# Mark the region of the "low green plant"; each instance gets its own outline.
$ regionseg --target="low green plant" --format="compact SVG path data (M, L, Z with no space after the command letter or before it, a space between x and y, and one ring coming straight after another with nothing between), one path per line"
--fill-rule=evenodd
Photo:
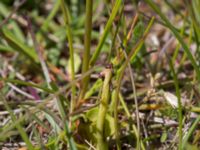
M197 148L199 138L198 125L200 119L198 115L199 111L199 103L196 99L200 99L199 88L200 72L198 59L200 55L199 46L200 33L198 27L200 23L198 6L199 2L195 0L190 3L185 0L188 17L175 7L179 6L183 7L178 0L174 6L170 1L160 2L162 8L166 6L166 10L184 20L182 27L176 27L154 1L146 0L144 6L136 2L119 0L113 1L88 0L84 1L74 0L40 1L16 3L12 1L0 1L0 55L1 59L0 68L0 86L1 90L0 99L0 113L7 114L0 119L8 117L7 123L3 122L3 126L0 130L0 147L2 148L1 142L7 144L9 140L19 142L24 141L27 149L69 149L73 150L82 149L95 149L99 150L118 149L154 149L158 144L160 149L166 149L192 147ZM158 48L154 50L148 42L158 36L162 35L155 30L154 23L167 28L166 33L170 31L178 42L174 47L169 45L170 49L176 48L173 52L168 52L165 47L169 41L160 42ZM177 106L166 105L165 99L162 95L165 90L175 94L173 101ZM150 6L159 17L149 16L138 9ZM150 61L154 59L154 55L158 56L156 62L160 62L165 65L158 67ZM189 99L189 104L184 104L183 95ZM197 117L191 120L191 112L196 113ZM163 48L166 55L161 58L162 52L158 51ZM194 48L194 52L189 49L191 44ZM184 124L190 125L189 130ZM143 10L150 11L148 8ZM183 130L187 130L186 134Z

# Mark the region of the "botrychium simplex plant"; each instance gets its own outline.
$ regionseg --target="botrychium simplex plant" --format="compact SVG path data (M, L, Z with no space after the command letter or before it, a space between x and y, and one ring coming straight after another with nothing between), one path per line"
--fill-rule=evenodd
M5 84L2 89L0 95L3 107L7 111L2 113L10 116L10 121L0 129L0 141L14 140L19 138L12 139L12 136L20 135L25 145L26 149L69 149L73 150L82 149L94 149L101 150L116 149L118 150L123 149L124 143L128 142L131 146L137 149L146 149L158 135L149 135L148 128L161 128L156 126L147 127L141 116L141 111L149 111L154 115L166 115L159 109L155 114L152 109L156 110L159 105L155 104L146 104L152 95L148 96L149 91L144 92L143 97L138 100L138 96L134 76L140 76L136 70L143 70L140 65L144 63L145 69L150 71L152 76L156 73L153 65L145 62L152 52L147 52L145 41L152 26L155 22L169 29L178 42L172 57L166 52L164 53L170 73L166 75L166 79L170 78L173 82L174 90L175 95L164 91L161 86L153 86L153 99L159 98L163 101L165 98L172 106L169 111L174 110L172 114L177 117L176 144L178 149L181 150L185 148L194 135L193 143L198 143L199 134L194 132L199 122L200 118L198 115L191 124L191 127L184 133L184 124L188 120L184 115L185 112L192 112L199 113L199 107L190 105L185 107L181 97L182 87L183 83L179 82L179 73L187 67L183 67L187 59L193 68L192 75L192 94L190 94L191 99L199 96L196 84L200 79L200 71L199 66L195 57L199 57L199 47L200 31L198 27L200 23L198 7L200 4L197 0L191 2L185 1L188 6L188 13L189 17L184 16L181 12L177 12L168 0L164 2L176 13L183 18L184 22L180 30L172 24L165 14L158 7L152 0L145 0L146 4L160 17L158 18L148 16L137 9L133 10L134 15L131 21L126 17L127 5L139 6L139 3L120 0L111 1L89 0L82 1L76 0L57 0L53 5L48 1L48 6L41 4L45 9L52 5L52 9L46 18L39 15L45 13L39 8L34 8L27 13L23 13L31 6L38 2L24 0L15 4L13 10L9 10L9 2L4 1L0 2L0 51L5 52L12 53L17 51L16 62L6 61L3 60L0 66L1 81ZM31 72L35 69L37 73L28 78L36 78L34 76L44 76L44 85L37 84L27 80L25 74ZM130 82L131 104L130 107L126 101L129 97L122 92L124 77ZM163 146L168 137L167 132L168 128L169 127L161 126L163 132L160 140ZM32 100L22 101L8 101L9 95L18 99L25 97ZM57 65L67 69L67 80L66 74L56 67ZM190 45L196 43L196 52L191 52ZM43 142L43 134L49 131L45 142ZM22 70L19 62L21 62L26 60ZM175 66L176 60L182 57L179 64ZM20 9L23 4L22 10L24 17L20 16ZM61 74L64 80L54 77ZM183 39L186 34L189 37L187 42ZM179 57L179 52L182 46L183 51ZM27 33L21 29L27 28ZM40 29L34 28L36 24L37 28L41 25ZM60 43L68 42L64 46ZM60 87L60 82L65 86ZM101 18L101 14L106 15ZM20 109L15 110L15 106ZM15 114L20 113L19 117ZM5 58L10 57L6 55Z

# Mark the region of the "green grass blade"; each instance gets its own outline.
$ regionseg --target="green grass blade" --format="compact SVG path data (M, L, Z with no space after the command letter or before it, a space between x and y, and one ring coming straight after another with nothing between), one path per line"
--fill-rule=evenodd
M142 37L136 44L129 54L127 58L124 63L118 71L116 76L117 80L116 78L118 84L116 88L116 92L115 92L116 94L114 96L115 101L113 105L114 105L114 111L115 127L116 131L115 133L117 145L117 148L120 149L120 143L118 129L119 131L118 122L118 109L117 109L119 101L119 94L117 93L120 93L120 88L122 80L125 70L131 59L134 60L136 57L138 53L141 49L141 48L144 43L144 41L150 29L153 24L154 20L154 16L149 23L145 31L143 36Z
M16 127L25 143L26 143L26 147L27 146L29 150L34 150L34 148L30 140L29 139L29 138L26 132L20 124L16 124ZM4 105L9 113L13 122L14 125L15 123L17 120L17 119L14 114L12 110L9 106L7 102L4 98L2 94L0 93L1 100L3 101Z
M82 70L82 74L88 71L89 67L90 55L91 39L92 23L92 16L93 4L93 0L87 0L86 3L86 12L85 29L84 46L85 50L84 48L83 61ZM82 86L81 88L80 97L79 95L79 100L81 100L84 96L87 90L88 84L89 84L89 80L90 76L86 76L88 77L83 78L81 85Z
M177 75L173 66L173 63L171 59L169 59L170 68L173 76L175 88L176 90L176 95L178 99L178 114L179 126L178 130L179 134L179 142L178 146L179 150L182 150L182 128L183 124L182 126L183 118L182 111L181 96L179 86Z
M198 125L200 121L200 114L196 119L192 125L189 129L189 130L185 136L184 135L183 142L183 146L181 147L185 147L187 143L187 142L192 135L195 129Z
M187 57L188 57L196 72L197 77L200 82L200 68L197 64L191 52L190 51L190 50L184 41L181 36L177 31L173 25L172 25L168 19L161 11L152 0L145 0L160 17L165 23L166 25L171 31L175 36L182 46L185 51L187 55Z
M0 51L3 52L14 52L14 51L11 47L3 45L0 44Z
M69 45L70 55L71 71L71 78L73 82L75 79L74 58L74 53L73 42L72 31L70 25L70 15L69 15L67 7L65 5L65 1L63 0L61 0L61 3L60 3L63 14L64 19L66 27L67 35L67 37ZM76 89L75 85L72 85L72 86L71 90L72 88L71 104L71 109L70 107L71 111L70 109L71 113L74 109L76 104L75 93L76 95Z
M60 122L60 118L59 118L54 114L55 113L51 111L46 107L46 103L50 100L48 99L46 100L45 100L40 103L35 103L31 101L19 103L8 103L11 105L19 105L23 107L24 106L28 106L33 107L35 108L32 108L30 112L31 112L32 115L36 114L38 112L42 111L49 115L49 118L52 119L47 121L50 121L55 122L57 123L53 123L57 126L53 126L51 127L56 128L56 131L60 131L60 128L58 124ZM2 132L0 132L0 137L2 137L17 126L19 124L25 121L26 120L30 119L30 114L27 114L26 112L26 114L22 116L15 121L15 124L11 124L3 128ZM10 136L5 136L4 139L5 139ZM0 138L0 140L2 139L4 138ZM51 124L52 126L52 123Z
M121 5L122 0L116 0L116 2L115 3L112 11L108 21L105 27L105 29L101 38L100 37L100 42L99 42L97 47L90 61L90 65L93 66L97 59L100 53L104 43L105 43L106 38L108 34L114 20Z
M38 58L36 53L35 53L34 49L31 48L27 46L15 37L8 29L4 28L2 29L0 29L0 31L2 34L5 40L6 40L10 47L12 47L12 48L20 53L24 54L26 56L30 59L35 62L38 62Z
M70 130L68 124L69 124L67 120L65 123L65 127L67 131L67 135L69 143L70 150L77 150L76 145L72 137L69 133L70 133Z
M7 16L8 13L9 15L9 11L7 7L4 3L0 2L0 15L6 18Z
M25 42L26 41L24 35L23 31L21 30L19 26L16 22L12 21L10 24L12 27L13 33L17 39L21 41L21 42Z
M54 91L48 88L41 86L37 84L32 83L20 80L11 79L5 78L0 78L0 82L1 81L7 82L20 85L28 86L40 89L46 92L50 93L54 93Z
M57 0L55 3L53 8L50 13L47 17L47 18L44 22L41 27L41 30L46 31L50 22L56 14L59 9L60 4L60 0Z

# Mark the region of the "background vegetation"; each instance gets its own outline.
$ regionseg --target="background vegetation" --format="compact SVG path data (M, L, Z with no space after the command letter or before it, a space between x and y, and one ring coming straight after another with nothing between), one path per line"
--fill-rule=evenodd
M0 0L0 145L0 149L58 150L62 149L81 150L95 149L99 150L118 149L138 149L200 149L200 130L199 126L200 116L200 83L200 27L200 0L179 0L175 1L169 0L144 0L140 1L128 0L84 0L33 0Z

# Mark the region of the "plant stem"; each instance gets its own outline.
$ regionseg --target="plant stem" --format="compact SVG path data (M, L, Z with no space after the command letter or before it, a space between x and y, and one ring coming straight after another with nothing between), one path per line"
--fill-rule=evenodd
M187 144L187 142L192 135L195 129L198 125L200 121L200 114L195 120L189 129L186 135L184 136L183 141L182 148L184 148Z
M105 78L103 83L103 87L101 97L101 102L99 108L97 124L97 150L108 150L108 145L106 141L106 138L104 134L105 130L104 129L106 115L108 108L108 103L110 96L110 83L112 76L112 72L111 68L110 68L103 70L103 74Z
M137 126L137 131L136 135L137 139L137 148L135 149L139 149L140 147L140 125L139 112L137 98L136 94L136 90L134 81L133 74L131 70L131 66L129 62L128 64L128 68L131 80L132 87L133 91L134 99L136 107L135 112L136 112ZM138 12L133 19L132 23L131 24L131 28L128 33L126 37L123 42L123 47L125 48L122 48L122 50L124 54L125 59L127 59L127 57L128 57L126 53L127 45L129 41L132 36L133 32L133 30L137 22L138 18Z
M174 69L172 60L170 59L169 60L170 67L173 75L174 81L176 92L176 93L178 100L178 112L179 126L178 130L179 134L179 140L178 149L181 150L183 149L182 144L182 119L183 121L182 117L183 119L182 113L182 109L181 98L179 86L178 79L177 80L177 75Z
M118 109L117 109L119 102L119 96L121 83L124 73L124 72L126 68L129 63L130 59L132 59L133 60L136 56L141 48L148 33L150 29L153 24L154 20L154 17L153 17L147 27L142 38L137 42L135 46L131 51L126 59L124 63L120 68L117 73L116 81L117 83L115 98L114 109L114 113L115 127L116 131L115 132L117 147L117 149L120 149L120 145L118 129L119 129L118 122Z
M73 42L72 33L69 20L69 16L66 6L65 8L65 4L64 0L61 0L61 5L62 11L64 15L64 19L66 27L67 32L67 36L69 45L70 55L71 71L71 78L73 82L75 79L74 64L74 55ZM76 102L75 97L76 91L75 84L72 84L72 91L71 100L70 113L72 113L75 107Z
M83 62L82 69L82 74L83 74L88 71L89 67L90 55L91 37L92 25L92 16L93 4L93 0L86 0L86 14L85 29L84 46L85 50L84 48ZM79 101L84 98L85 93L86 93L89 81L90 76L89 75L87 76L86 77L82 79L81 85L81 89L79 97Z
M105 43L105 41L111 27L116 15L117 15L117 13L121 5L122 0L116 0L116 1L112 10L111 14L107 23L105 27L105 29L103 34L101 38L100 37L100 42L99 42L97 47L90 61L90 65L93 66L95 63L99 55L104 43Z

